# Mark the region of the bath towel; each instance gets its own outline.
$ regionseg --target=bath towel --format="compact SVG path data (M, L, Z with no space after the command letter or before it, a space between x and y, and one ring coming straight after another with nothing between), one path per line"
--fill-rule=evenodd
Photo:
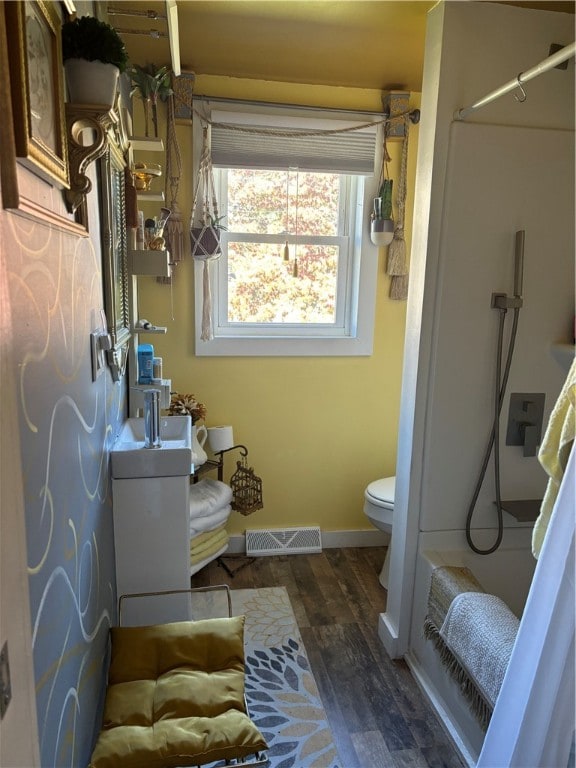
M456 566L441 566L434 569L432 573L427 610L426 623L432 623L438 633L445 619L451 604L456 596L464 592L484 592L484 590L468 568Z
M227 546L229 539L228 533L225 530L216 535L213 540L208 543L198 551L193 552L191 548L190 561L193 566L194 565L202 561L209 559L213 559L223 546Z
M214 544L222 541L228 538L227 530L222 526L220 529L211 533L210 537L198 543L196 538L191 539L190 544L190 551L192 555L197 555L215 548Z
M427 612L424 623L424 636L434 644L443 665L459 685L462 693L468 701L471 709L484 729L488 726L492 712L492 707L479 691L471 677L446 644L440 632L453 602L458 595L469 592L485 593L483 589L468 568L457 566L441 566L433 569L428 599Z
M228 548L228 542L227 542L214 552L211 553L202 560L190 564L190 575L192 575L200 570L212 561L217 558L224 553L225 553Z
M576 358L572 364L558 399L551 413L547 428L537 457L549 477L539 516L536 521L533 531L532 542L532 548L533 556L537 559L540 553L548 525L576 434Z
M209 541L218 533L225 529L225 525L221 525L216 528L210 531L206 531L195 535L191 538L190 544L191 548L199 548Z
M214 510L218 510L229 505L232 499L232 490L228 485L220 481L208 478L204 478L197 483L190 485L190 512L191 518L204 517L210 515Z
M225 523L228 519L231 513L231 505L229 504L226 506L217 510L210 514L202 517L193 517L190 521L190 536L193 537L203 532L212 531Z
M440 634L445 644L468 674L484 699L493 708L497 698L508 664L519 626L519 620L498 596L482 593L472 592L458 595L451 604L445 620L440 630Z

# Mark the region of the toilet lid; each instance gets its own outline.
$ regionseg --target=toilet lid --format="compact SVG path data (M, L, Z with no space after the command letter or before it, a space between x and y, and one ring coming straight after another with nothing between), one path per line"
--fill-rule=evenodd
M372 482L366 487L366 493L370 496L381 502L386 502L393 505L395 498L395 476L378 479Z

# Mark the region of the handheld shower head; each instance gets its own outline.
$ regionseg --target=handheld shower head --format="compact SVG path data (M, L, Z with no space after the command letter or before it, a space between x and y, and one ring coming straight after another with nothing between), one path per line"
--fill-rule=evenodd
M523 279L524 251L525 230L516 231L515 244L514 283L514 292L512 297L504 293L493 293L491 299L491 307L499 310L505 312L509 309L519 310L523 305L522 291Z

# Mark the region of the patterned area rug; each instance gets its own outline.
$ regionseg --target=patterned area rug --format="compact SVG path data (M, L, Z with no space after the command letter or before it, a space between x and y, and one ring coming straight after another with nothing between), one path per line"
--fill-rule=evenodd
M246 693L251 717L269 744L268 756L270 768L341 768L333 738L297 625L287 592L284 588L232 590L233 614L246 614L245 638L247 674L246 679Z

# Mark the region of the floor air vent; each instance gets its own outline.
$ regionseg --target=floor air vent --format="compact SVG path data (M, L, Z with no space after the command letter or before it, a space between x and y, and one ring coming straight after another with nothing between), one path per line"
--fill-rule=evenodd
M264 529L258 530L254 529L246 531L246 554L250 556L261 556L281 554L293 554L316 553L322 552L320 527L306 527L304 528Z

